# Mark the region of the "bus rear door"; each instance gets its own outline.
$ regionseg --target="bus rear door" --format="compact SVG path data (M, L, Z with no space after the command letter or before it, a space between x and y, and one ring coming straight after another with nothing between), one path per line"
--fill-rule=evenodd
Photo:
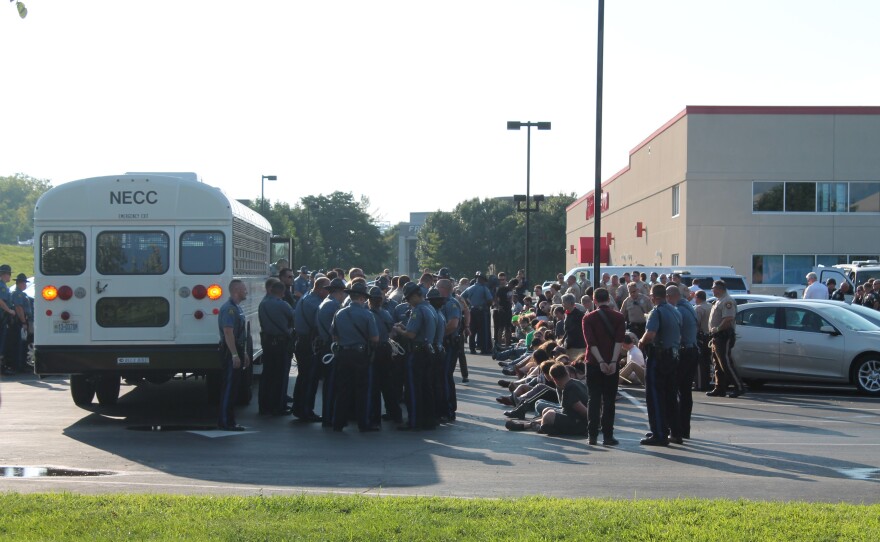
M93 314L91 336L92 341L124 341L128 342L155 341L171 341L175 339L173 261L174 228L145 226L140 228L106 227L92 227L92 244L95 248L95 264L92 270L92 286Z

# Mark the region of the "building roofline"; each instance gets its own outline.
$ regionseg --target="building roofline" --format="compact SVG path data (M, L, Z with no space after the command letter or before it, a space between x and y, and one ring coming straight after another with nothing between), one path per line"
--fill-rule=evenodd
M629 153L629 164L606 180L602 182L601 187L604 187L618 178L630 169L632 155L637 152L684 117L688 115L880 115L880 106L704 106L687 106L677 114L633 148ZM590 190L567 207L566 211L570 210L587 199L595 190Z

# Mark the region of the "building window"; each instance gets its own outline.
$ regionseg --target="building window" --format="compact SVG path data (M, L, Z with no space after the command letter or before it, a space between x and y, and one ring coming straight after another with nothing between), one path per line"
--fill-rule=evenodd
M829 267L840 264L845 264L850 263L846 255L816 255L816 266L822 266Z
M876 182L868 182L860 183L850 183L849 208L849 212L880 212L880 183Z
M847 202L848 204L847 192L848 184L843 182L819 182L816 187L816 194L817 200L816 204L818 212L847 212Z
M753 182L753 212L782 212L784 209L784 183L780 182Z
M789 284L798 284L803 283L807 273L811 272L815 264L815 255L785 255L784 262L784 283Z
M816 212L816 183L812 182L787 182L785 185L785 212Z
M675 217L679 215L680 211L680 185L676 185L672 187L672 216Z
M754 255L752 267L752 284L783 284L783 255Z

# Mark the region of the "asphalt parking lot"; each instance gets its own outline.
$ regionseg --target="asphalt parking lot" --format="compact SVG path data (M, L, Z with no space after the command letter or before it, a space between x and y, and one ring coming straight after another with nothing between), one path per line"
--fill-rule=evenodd
M642 389L625 389L617 410L616 436L622 441L617 449L588 445L585 439L554 438L530 433L511 433L504 429L503 408L496 404L498 370L491 358L471 355L471 383L458 386L459 416L455 423L430 432L397 432L389 422L381 432L360 434L351 426L342 434L285 419L258 416L255 401L238 415L247 432L227 433L207 429L216 419L200 381L174 381L163 385L125 386L117 407L85 410L73 405L66 378L11 377L0 382L0 466L98 470L114 473L106 476L0 477L0 491L148 492L194 494L252 494L347 493L489 497L534 495L639 498L711 497L838 502L880 502L880 400L863 396L848 388L767 387L737 399L708 398L696 393L692 439L683 445L645 449L637 443L647 428Z

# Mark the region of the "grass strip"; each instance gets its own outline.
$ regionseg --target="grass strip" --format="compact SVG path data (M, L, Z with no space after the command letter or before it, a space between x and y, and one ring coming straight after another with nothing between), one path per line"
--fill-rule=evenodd
M231 497L148 495L84 495L65 493L37 494L0 493L0 540L94 540L380 540L384 541L439 540L531 541L600 540L649 541L675 540L726 541L880 541L880 505L827 504L685 499L665 500L562 499L535 497L516 499L477 499L337 496Z

